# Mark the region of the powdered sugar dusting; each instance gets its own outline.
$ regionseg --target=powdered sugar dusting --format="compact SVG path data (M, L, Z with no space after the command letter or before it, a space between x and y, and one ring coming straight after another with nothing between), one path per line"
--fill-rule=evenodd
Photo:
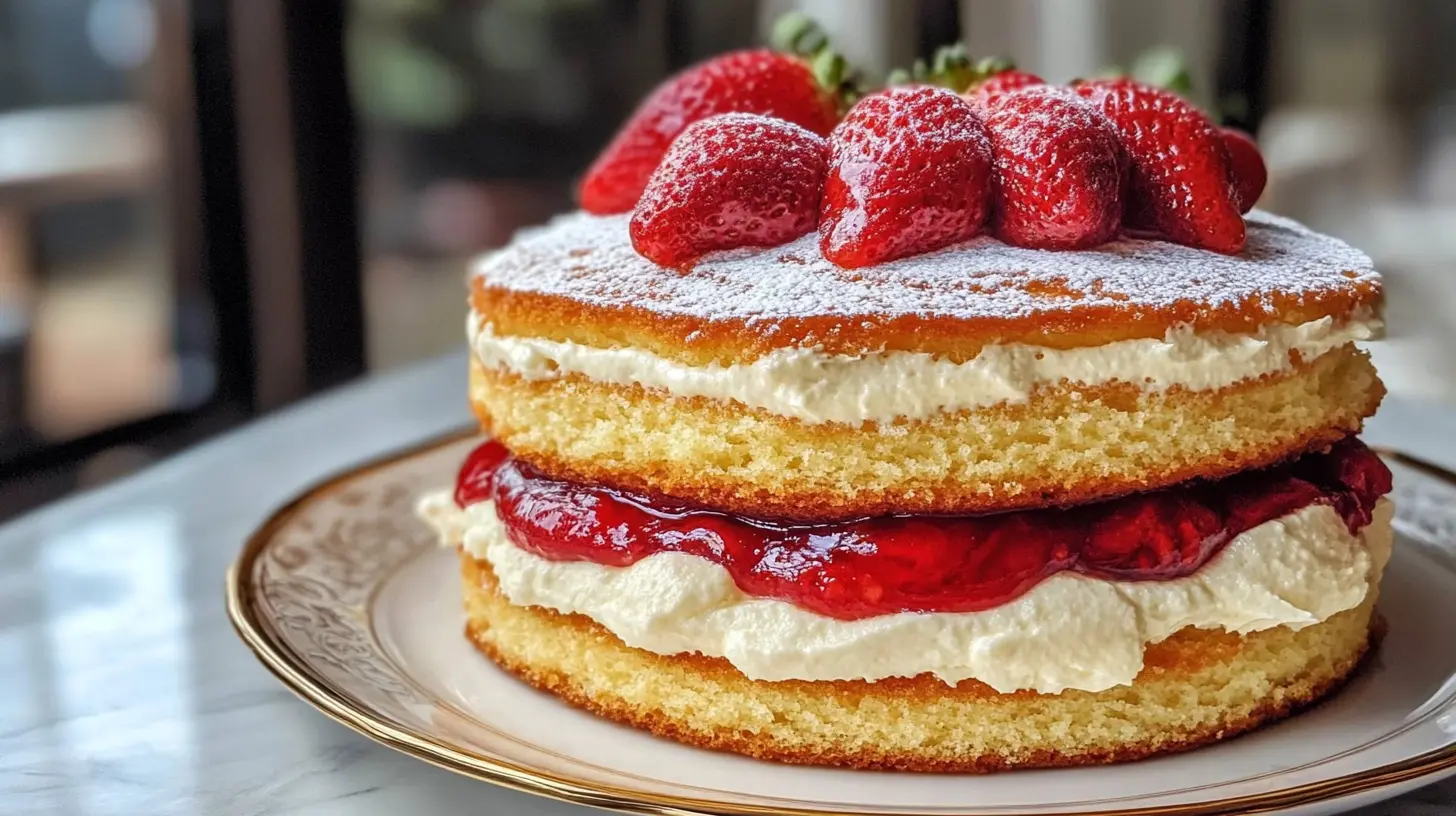
M1159 241L1123 239L1086 251L1053 252L1012 247L985 236L939 251L857 270L841 270L822 257L814 234L769 249L741 249L707 255L687 274L660 267L635 252L628 238L628 217L569 213L540 228L523 231L511 245L481 260L474 271L488 287L558 296L597 306L646 306L659 313L710 321L768 321L829 315L880 320L908 316L960 319L1015 319L1096 308L1151 310L1193 303L1205 309L1263 303L1273 312L1273 295L1307 295L1380 280L1367 256L1339 240L1313 232L1294 221L1255 210L1248 215L1248 242L1240 256L1228 256Z

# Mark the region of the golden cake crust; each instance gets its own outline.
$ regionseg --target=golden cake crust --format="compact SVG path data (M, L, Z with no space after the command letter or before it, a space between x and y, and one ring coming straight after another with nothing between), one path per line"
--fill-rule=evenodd
M885 681L767 682L749 680L725 661L696 655L661 656L627 646L589 618L510 604L499 591L488 565L461 553L468 636L482 653L525 682L593 713L691 745L780 762L910 771L979 773L1014 768L1068 766L1122 762L1189 749L1225 739L1289 715L1329 694L1347 679L1362 659L1378 626L1373 600L1299 632L1282 628L1240 636L1220 631L1185 629L1145 651L1145 668L1133 684L1101 692L999 693L974 680L950 687L930 675Z
M523 236L481 262L473 278L471 305L499 334L568 340L596 348L632 347L689 364L748 362L777 348L815 347L829 354L859 355L887 350L924 352L961 363L992 343L1022 343L1051 348L1091 347L1121 340L1164 337L1170 329L1187 325L1201 331L1249 333L1271 323L1297 324L1332 316L1338 323L1376 308L1382 287L1368 257L1335 239L1314 233L1291 221L1256 212L1248 218L1248 247L1240 256L1230 257L1156 241L1122 240L1088 252L1045 252L1009 247L986 237L941 251L855 271L840 270L820 257L812 236L767 250L742 250L710 256L687 273L658 267L635 253L627 236L626 217L568 216Z
M1083 503L1164 487L1194 478L1217 478L1321 449L1360 429L1385 392L1365 353L1347 345L1283 373L1213 391L1170 390L1148 394L1128 385L1085 387L1065 385L1038 390L1027 403L984 408L889 425L809 424L731 402L670 396L643 388L596 382L577 375L533 382L471 361L471 402L487 433L553 477L672 497L745 515L814 521L903 512L957 514Z

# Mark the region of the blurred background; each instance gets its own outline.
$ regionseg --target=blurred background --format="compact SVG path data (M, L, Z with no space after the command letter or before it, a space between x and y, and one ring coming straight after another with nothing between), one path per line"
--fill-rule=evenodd
M571 184L639 98L666 74L716 52L758 43L777 14L798 7L817 17L849 58L873 77L962 38L976 55L1004 54L1052 80L1065 80L1129 61L1150 46L1173 45L1189 59L1198 102L1258 135L1272 176L1262 205L1344 238L1370 252L1389 279L1392 361L1375 351L1393 391L1456 402L1456 5L1444 0L601 0L0 0L0 518L80 487L102 482L200 439L339 383L436 355L462 342L464 278L470 257L506 242L514 230L571 207Z

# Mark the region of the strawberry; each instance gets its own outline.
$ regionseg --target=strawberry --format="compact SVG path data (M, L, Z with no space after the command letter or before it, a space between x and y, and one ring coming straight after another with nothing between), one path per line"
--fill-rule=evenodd
M813 231L827 167L826 139L790 122L753 114L720 114L692 124L673 142L636 206L630 222L630 236L636 251L662 266L685 268L706 252L745 246L776 246Z
M799 57L768 50L751 50L730 53L691 67L662 83L638 108L588 170L577 191L582 209L599 215L631 211L674 139L690 124L716 114L734 112L763 114L792 122L824 137L837 123L839 99L819 82L808 64Z
M1034 74L1013 68L1008 68L972 85L962 93L978 110L1001 95L1027 87L1045 85L1044 79Z
M830 166L820 213L820 244L824 256L841 267L854 268L930 251L969 239L979 232L989 213L992 184L990 143L984 126L968 102L951 91L930 86L895 87L858 101L830 136Z
M1229 154L1233 183L1240 212L1247 213L1255 206L1267 183L1267 169L1257 145L1249 134L1237 129L1225 127L1221 129L1224 144Z
M1134 229L1151 231L1177 243L1227 254L1239 254L1245 243L1245 229L1230 181L1229 157L1220 132L1203 114L1176 94L1128 79L1084 81L1074 90L1098 104L1117 129L1129 165L1123 221Z
M1159 575L1170 577L1185 574L1206 561L1214 549L1228 540L1220 513L1194 499L1176 492L1151 492L1112 503L1100 523L1092 527L1081 557L1081 568L1086 574L1103 579L1134 579L1140 576Z
M991 141L997 185L994 197L993 232L1004 242L1037 249L1082 249L1105 243L1116 235L1122 217L1120 148L1114 126L1097 107L1063 88L1036 86L990 96L981 110Z

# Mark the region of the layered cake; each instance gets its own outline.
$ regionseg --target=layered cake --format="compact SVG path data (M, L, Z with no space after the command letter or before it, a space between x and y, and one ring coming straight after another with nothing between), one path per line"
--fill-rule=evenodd
M1171 93L1121 79L1057 88L1001 67L953 90L918 81L866 96L826 122L819 107L837 91L796 57L767 51L737 53L689 70L657 91L585 179L582 210L524 233L475 268L470 301L470 398L487 437L462 466L456 489L424 499L421 512L460 555L469 638L491 660L528 683L589 711L689 744L789 762L932 771L972 771L1129 760L1221 740L1295 711L1338 687L1371 645L1379 580L1391 548L1390 472L1355 436L1384 391L1359 342L1379 332L1380 281L1367 257L1337 240L1260 211L1224 133Z

